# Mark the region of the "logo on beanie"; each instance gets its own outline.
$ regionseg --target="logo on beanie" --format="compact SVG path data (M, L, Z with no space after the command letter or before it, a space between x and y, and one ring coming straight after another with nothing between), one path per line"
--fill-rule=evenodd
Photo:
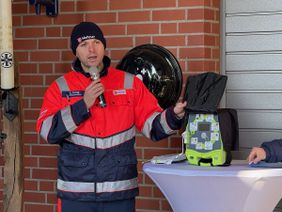
M85 40L91 39L95 39L95 35L90 35L88 36L84 36L77 38L77 42L80 43Z

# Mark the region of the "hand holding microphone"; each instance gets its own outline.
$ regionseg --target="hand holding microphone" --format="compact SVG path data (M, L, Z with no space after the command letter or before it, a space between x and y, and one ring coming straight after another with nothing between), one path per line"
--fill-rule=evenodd
M105 98L101 90L103 90L103 88L99 81L98 83L97 80L99 80L99 69L98 71L97 67L92 67L90 68L89 68L88 72L93 80L95 81L88 86L85 91L85 95L84 100L88 108L90 108L93 104L96 98L97 98L96 94L100 92L102 94L98 95L98 96L100 107L104 108L105 106L106 108L106 103ZM90 93L89 95L87 94ZM99 85L101 86L98 86Z

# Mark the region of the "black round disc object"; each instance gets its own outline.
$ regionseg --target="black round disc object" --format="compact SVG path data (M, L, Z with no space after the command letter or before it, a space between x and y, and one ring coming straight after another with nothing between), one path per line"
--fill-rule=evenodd
M123 70L127 72L131 73L135 75L142 80L145 85L150 91L157 99L160 106L164 109L174 105L178 100L181 94L182 84L183 79L182 75L182 71L180 66L177 60L171 52L165 48L161 46L154 44L145 44L136 47L130 50L122 59L117 65L117 69Z

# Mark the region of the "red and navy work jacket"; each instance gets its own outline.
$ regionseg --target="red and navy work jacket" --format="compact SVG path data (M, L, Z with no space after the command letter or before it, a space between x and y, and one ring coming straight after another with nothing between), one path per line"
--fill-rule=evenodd
M91 82L91 78L87 77L83 74L73 70L58 79L52 83L45 93L42 108L37 123L37 130L43 138L51 144L59 144L60 148L58 158L58 174L57 189L59 197L71 199L78 201L107 201L131 198L138 195L137 168L137 160L134 147L135 141L136 130L140 131L148 138L154 141L162 139L174 133L181 125L181 120L177 119L172 108L162 110L159 106L156 99L146 87L141 80L129 73L109 67L106 76L101 77L101 81L105 88L104 94L107 105L105 108L101 108L97 100L93 106L88 110L83 100L84 90Z

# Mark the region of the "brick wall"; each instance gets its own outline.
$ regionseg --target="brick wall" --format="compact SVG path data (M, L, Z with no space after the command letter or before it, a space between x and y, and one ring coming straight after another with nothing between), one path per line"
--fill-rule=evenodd
M72 26L84 20L93 21L100 25L103 30L107 40L107 54L111 57L114 67L127 51L140 44L151 43L157 44L165 47L171 51L179 61L183 72L184 82L190 74L208 71L219 72L219 0L76 0L60 0L59 15L56 19L45 16L43 8L39 16L35 15L34 6L29 6L28 0L13 0L13 16L14 50L17 63L22 95L23 130L24 172L24 212L56 212L56 178L57 174L56 163L57 146L47 145L37 134L35 130L36 121L42 101L42 97L46 89L53 80L69 70L73 57L69 47L69 37ZM136 150L138 155L139 168L140 195L137 201L137 211L171 211L170 206L160 191L148 177L142 173L142 161L146 161L156 155L180 152L181 139L178 134L158 143L154 143L141 136L137 138ZM1 179L0 188L3 188L3 168L0 175ZM3 167L3 156L0 163Z

